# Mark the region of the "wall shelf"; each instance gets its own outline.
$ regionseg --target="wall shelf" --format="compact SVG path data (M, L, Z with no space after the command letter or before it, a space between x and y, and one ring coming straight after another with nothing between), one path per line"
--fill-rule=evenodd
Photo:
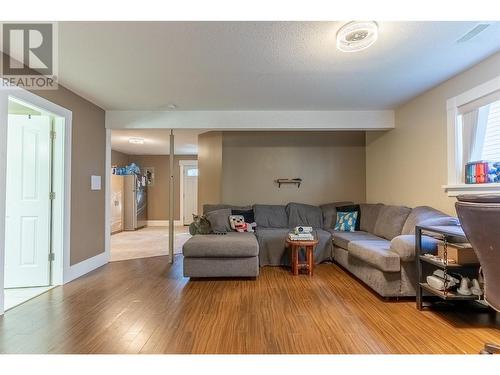
M274 181L277 183L279 188L281 188L281 185L284 184L296 184L299 189L302 182L302 178L295 178L291 179L287 178L279 178Z

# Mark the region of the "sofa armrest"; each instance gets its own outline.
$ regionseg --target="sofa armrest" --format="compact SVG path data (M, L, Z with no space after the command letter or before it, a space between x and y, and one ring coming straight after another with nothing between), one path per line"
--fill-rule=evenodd
M415 242L415 235L401 235L394 238L391 242L390 250L396 253L400 256L402 262L407 262L414 261L416 253ZM437 247L439 241L431 237L427 236L422 236L422 251L425 253L436 253Z

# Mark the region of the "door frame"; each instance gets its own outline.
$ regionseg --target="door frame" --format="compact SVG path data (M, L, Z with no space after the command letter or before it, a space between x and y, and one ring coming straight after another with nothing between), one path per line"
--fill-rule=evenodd
M4 282L5 248L6 182L7 148L8 99L11 97L44 110L64 119L63 137L56 138L55 147L63 150L61 158L55 158L53 162L63 167L63 178L54 177L55 191L62 191L64 194L57 194L53 204L52 221L53 250L55 257L52 266L51 285L61 285L71 278L70 267L70 234L71 212L71 157L72 123L72 112L67 109L22 88L11 86L0 89L0 315L4 314Z
M187 166L198 166L198 160L196 159L186 159L184 160L179 160L180 173L179 178L180 176L180 187L179 191L180 205L180 221L182 226L184 226L184 172L184 168Z

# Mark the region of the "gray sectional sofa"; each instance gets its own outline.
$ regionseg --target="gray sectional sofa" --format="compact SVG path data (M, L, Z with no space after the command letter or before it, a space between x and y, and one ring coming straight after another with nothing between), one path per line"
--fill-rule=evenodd
M237 207L229 205L204 205L204 214L223 209L253 209L257 226L255 233L237 233L197 235L188 240L183 247L184 261L184 276L189 277L257 277L261 266L289 265L288 252L285 247L285 240L291 228L300 225L313 227L315 235L319 241L314 252L315 263L334 261L368 285L383 297L415 296L415 226L423 224L432 225L455 225L458 220L432 208L423 206L412 209L407 207L378 204L360 204L359 231L351 232L335 231L336 208L353 203L349 202L336 202L318 206L296 203L290 203L285 206L256 204L251 207ZM437 243L434 239L424 237L424 248L430 252L435 251Z

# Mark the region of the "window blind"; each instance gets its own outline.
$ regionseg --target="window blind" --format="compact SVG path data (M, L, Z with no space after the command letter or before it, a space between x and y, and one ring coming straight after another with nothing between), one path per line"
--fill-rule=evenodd
M490 104L486 130L483 146L482 153L482 160L500 161L500 100L497 101Z

